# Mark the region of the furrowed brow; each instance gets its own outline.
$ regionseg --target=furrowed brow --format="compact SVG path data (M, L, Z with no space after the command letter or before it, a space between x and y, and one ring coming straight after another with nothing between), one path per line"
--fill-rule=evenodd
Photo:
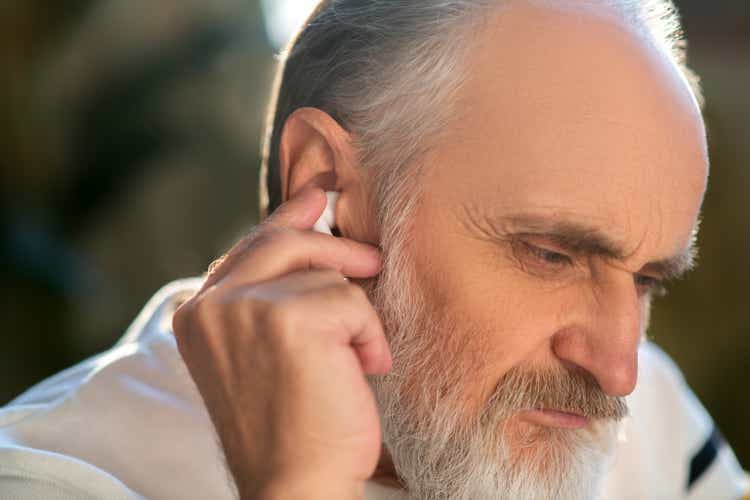
M604 233L600 229L580 222L528 214L505 216L495 221L492 225L495 229L500 226L509 228L513 233L522 234L538 235L549 239L563 247L579 254L599 255L614 259L621 260L625 258L627 253L623 246Z
M651 270L660 274L664 279L669 280L679 279L687 272L691 270L695 267L698 251L696 244L698 234L701 222L700 216L696 221L691 233L691 236L687 246L682 252L669 258L647 264L642 268L645 270Z
M695 263L697 252L696 246L692 242L686 250L679 254L669 258L649 263L644 266L643 270L657 273L665 279L670 280L679 279L687 272L695 267Z
M624 260L628 254L627 250L620 244L604 233L598 228L590 226L580 222L544 216L529 214L517 214L496 219L492 225L494 229L498 229L498 225L509 228L512 232L543 236L568 249L579 254L590 255L598 255L617 260ZM641 270L655 273L667 280L678 279L688 271L694 268L697 254L697 249L695 244L699 223L696 223L690 243L684 251L676 255L663 259L645 264Z

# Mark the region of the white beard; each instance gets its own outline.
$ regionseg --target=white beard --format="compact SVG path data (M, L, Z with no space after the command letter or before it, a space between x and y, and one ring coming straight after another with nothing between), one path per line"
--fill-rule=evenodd
M563 384L546 373L533 377L519 370L510 375L478 412L469 410L462 395L472 383L466 359L471 353L463 350L459 342L471 334L467 327L460 331L454 321L428 314L423 295L415 284L413 268L402 250L386 254L385 264L377 282L366 283L365 287L383 322L394 358L393 368L386 376L369 378L380 410L384 444L390 453L398 475L413 500L480 500L501 499L518 500L563 499L577 500L598 498L602 477L614 453L618 420L628 411L622 402L591 389L587 392L581 380L562 377ZM555 387L559 397L552 396L556 407L570 400L571 410L584 407L589 415L606 415L582 429L558 429L519 424L512 416L520 409L549 400L549 396L537 396L546 387ZM457 345L450 345L450 339L456 339Z

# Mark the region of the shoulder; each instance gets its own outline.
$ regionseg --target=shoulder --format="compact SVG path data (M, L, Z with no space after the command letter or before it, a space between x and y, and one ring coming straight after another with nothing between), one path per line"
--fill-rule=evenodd
M641 346L639 353L639 382L629 401L635 417L646 420L652 425L657 425L678 433L688 448L695 448L703 438L710 433L714 426L712 419L688 385L681 371L675 363L666 353L653 343L647 342Z
M157 291L147 302L119 340L109 349L60 372L44 380L32 387L16 398L6 408L0 408L0 426L4 425L2 415L10 408L27 407L37 407L59 401L86 387L91 387L94 380L105 377L112 372L119 373L119 365L131 363L135 360L143 360L156 354L150 347L155 343L171 343L171 316L177 306L198 290L202 283L202 278L188 278L171 282Z
M45 498L61 500L107 499L118 500L136 500L144 498L128 488L118 479L104 471L75 458L52 452L19 447L0 446L0 490L3 498Z
M6 498L6 491L20 492L10 498L136 498L128 488L150 498L157 493L167 498L229 498L230 494L212 426L201 399L180 357L171 334L171 316L176 306L195 291L200 281L188 280L167 285L151 299L120 341L110 349L38 384L0 410L0 498Z
M194 277L174 281L167 284L157 291L145 305L133 321L117 344L118 345L139 341L156 332L171 331L171 318L174 311L179 305L199 290L205 279L201 277Z

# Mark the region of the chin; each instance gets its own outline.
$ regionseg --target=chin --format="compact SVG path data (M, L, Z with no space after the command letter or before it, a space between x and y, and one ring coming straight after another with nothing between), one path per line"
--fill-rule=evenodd
M395 468L411 499L418 500L490 500L494 499L523 500L584 500L598 498L603 476L613 459L618 425L614 420L593 420L583 427L574 429L537 425L514 416L500 420L485 419L468 424L451 417L450 411L438 408L427 421L419 422L398 411L383 415L383 432L385 444L391 454Z
M619 424L613 421L591 421L585 426L573 429L534 424L520 419L511 418L500 430L503 436L503 449L489 461L498 464L498 475L504 476L495 483L510 493L484 491L477 498L591 499L598 496L602 477L612 462Z

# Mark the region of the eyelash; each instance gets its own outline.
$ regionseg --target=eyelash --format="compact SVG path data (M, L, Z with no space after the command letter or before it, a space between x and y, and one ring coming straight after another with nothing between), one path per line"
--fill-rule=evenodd
M534 245L523 241L523 245L529 254L546 265L558 267L573 264L572 258L564 254ZM636 286L640 288L645 288L644 295L655 296L661 297L667 294L666 284L664 280L650 276L641 274L635 274L633 279Z
M559 266L572 264L572 259L564 254L524 242L524 245L527 251L539 260L547 264Z

